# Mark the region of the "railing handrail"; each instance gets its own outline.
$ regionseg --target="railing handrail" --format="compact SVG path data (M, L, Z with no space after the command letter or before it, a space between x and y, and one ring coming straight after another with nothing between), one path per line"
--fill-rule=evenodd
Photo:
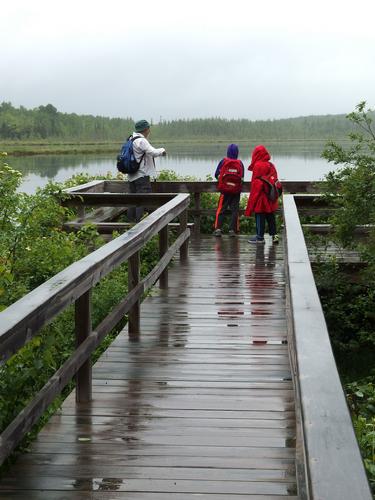
M101 341L124 316L129 312L128 325L129 334L137 334L139 330L139 302L142 295L160 277L160 286L165 287L168 281L166 267L176 251L180 248L181 260L187 259L187 240L191 232L187 225L187 210L190 194L176 194L172 198L131 229L68 267L0 313L0 363L3 363L34 337L46 325L61 312L74 302L76 309L76 329L77 347L70 357L49 380L34 398L8 426L0 436L0 465L42 414L48 406L72 378L77 374L77 400L82 401L89 401L91 397L91 368L89 360L91 354ZM91 326L91 290L97 282L128 259L128 294L92 332ZM145 244L159 232L159 262L155 267L144 279L140 280L139 252ZM177 217L180 219L180 233L175 242L168 248L168 224Z
M312 500L371 500L372 497L342 386L340 381L331 346L324 316L313 275L296 204L293 195L284 195L283 202L285 233L285 262L288 286L287 291L290 313L288 324L289 336L289 345L294 373L294 381L301 414L301 429L307 494L305 498Z
M107 207L109 203L116 206L110 213L106 212L100 214L100 221L110 220L111 215L116 217L126 209L136 195L129 194L129 183L122 180L115 179L111 180L95 181L65 190L69 197L63 203L68 206L73 205L78 207L79 218L75 222L82 223L92 219L93 215L85 215L85 206ZM201 208L201 194L206 193L217 193L217 181L156 181L151 183L155 198L172 193L191 193L194 202L193 207L189 209L189 213L194 219L194 234L200 234L201 216L215 215L216 208ZM314 199L320 191L324 181L283 181L284 192L293 193L298 193L299 204L305 207L307 212L313 210L313 214L322 215L331 212L331 208L325 206L327 202L316 204ZM251 186L251 182L246 181L243 186L243 194L249 193ZM243 214L242 208L239 214Z
M217 180L203 181L163 181L157 180L151 183L154 193L184 193L197 194L207 192L217 192ZM289 193L310 193L312 194L320 192L320 186L324 184L324 181L294 181L282 180L284 190ZM102 187L90 183L79 186L79 190L84 190L93 192L100 188L100 192L108 191L111 192L128 192L129 188L128 183L121 180L104 180ZM247 193L250 191L251 181L244 181L242 192ZM112 187L116 187L115 191Z

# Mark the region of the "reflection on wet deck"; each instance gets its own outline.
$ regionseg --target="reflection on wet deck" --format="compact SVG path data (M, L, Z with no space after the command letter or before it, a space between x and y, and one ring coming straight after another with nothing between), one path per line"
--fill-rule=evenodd
M188 264L171 266L168 290L154 289L142 306L140 338L129 341L126 332L122 333L96 364L93 373L93 402L76 406L74 393L67 399L60 413L54 416L39 436L30 453L20 458L1 481L0 498L55 500L64 499L114 499L185 500L197 497L202 500L281 499L296 500L295 453L295 421L293 391L286 341L285 294L282 246L250 246L243 237L237 239L205 237L191 242Z

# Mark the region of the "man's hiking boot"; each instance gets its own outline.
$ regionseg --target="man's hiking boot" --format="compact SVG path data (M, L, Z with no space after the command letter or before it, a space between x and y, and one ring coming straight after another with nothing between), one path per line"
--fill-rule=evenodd
M219 237L223 236L222 235L222 233L221 229L217 228L219 229L215 229L214 234L213 232L214 236Z
M276 234L272 236L272 243L277 244L279 243L279 235Z
M234 237L236 236L236 232L233 230L229 230L228 234L230 237Z

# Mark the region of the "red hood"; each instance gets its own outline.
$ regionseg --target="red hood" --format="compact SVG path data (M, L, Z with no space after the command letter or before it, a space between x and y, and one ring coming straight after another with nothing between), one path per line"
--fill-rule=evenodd
M269 153L266 148L262 145L259 145L254 148L252 155L252 160L250 165L248 169L253 170L255 163L260 162L267 162L269 161L271 157ZM262 173L258 175L266 175Z

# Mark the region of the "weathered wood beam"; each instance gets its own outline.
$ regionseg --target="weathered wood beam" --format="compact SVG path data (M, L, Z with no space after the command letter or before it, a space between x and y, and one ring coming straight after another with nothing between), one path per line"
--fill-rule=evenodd
M101 180L94 180L87 183L69 188L64 189L63 192L67 194L81 192L95 192L99 193L104 191L105 181Z
M133 227L134 227L134 223L124 222L125 223L113 222L96 222L92 222L99 234L111 234L115 231L126 231ZM86 222L81 222L71 221L73 222L68 222L63 225L63 228L68 231L77 231L81 229L85 226ZM178 229L181 225L178 223L172 223L167 224L169 229ZM188 223L187 225L190 229L194 229L194 223Z
M70 222L82 223L99 222L104 222L116 220L122 214L127 211L127 208L121 207L101 207L85 214L83 217L77 217L79 218Z
M180 233L182 234L187 230L188 212L187 210L182 211L179 216L180 226ZM181 262L185 262L187 261L188 253L188 240L186 240L183 244L180 249L180 258Z
M284 203L285 244L288 304L290 309L288 316L289 345L293 367L297 399L300 405L301 426L300 430L301 440L297 445L297 449L302 446L305 459L305 473L308 498L315 499L344 500L371 500L372 497L363 464L329 339L329 335L314 279L295 200L292 195L285 195Z
M159 233L159 260L161 260L168 250L168 241L169 239L168 226L165 226ZM161 289L166 289L168 286L168 272L167 268L161 273L159 281L159 285Z
M217 181L157 181L152 183L152 188L154 193L188 193L217 192ZM317 193L321 192L323 181L318 181L314 182L310 181L288 181L284 180L282 182L285 193ZM105 180L104 183L103 192L117 193L121 192L124 193L129 192L129 187L128 182L119 180ZM243 192L248 193L250 189L250 182L248 181L243 184Z
M86 340L90 335L92 330L91 317L91 288L75 301L75 324L76 348ZM76 402L87 402L91 401L92 395L92 371L91 360L88 358L79 369L76 375Z
M314 234L330 234L334 233L334 227L330 224L302 224L302 228L305 229ZM368 235L375 226L371 224L365 225L357 225L354 230L354 235Z
M71 194L70 197L62 201L63 206L107 206L111 207L121 205L119 206L127 207L136 205L140 205L150 207L158 207L170 201L176 195L173 193L166 194L162 193L153 194L125 193L79 193L77 194Z
M128 260L128 293L132 291L139 284L140 278L140 252L136 251ZM128 316L128 328L129 336L131 337L139 334L140 326L140 300L137 300L133 305L130 310Z

